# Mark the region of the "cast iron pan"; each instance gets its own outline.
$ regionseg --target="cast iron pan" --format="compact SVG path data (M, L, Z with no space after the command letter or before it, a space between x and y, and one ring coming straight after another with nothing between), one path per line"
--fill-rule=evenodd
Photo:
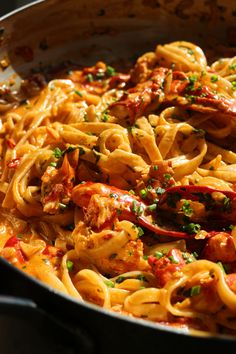
M11 89L16 89L21 79L26 76L33 70L46 70L66 62L90 65L99 60L103 60L111 64L117 60L124 64L123 58L131 61L146 51L154 50L157 43L166 43L175 40L184 40L191 41L201 46L213 58L224 54L226 46L231 54L235 56L236 34L235 20L236 10L236 3L226 0L220 4L215 1L197 1L117 0L100 1L96 0L49 0L36 2L2 18L0 22L0 64L2 59L7 60L9 66L0 71L1 81L6 82L13 76L16 83ZM0 352L6 354L61 354L86 353L107 354L158 353L162 354L176 352L197 354L214 350L218 352L222 350L230 354L235 352L236 338L228 335L192 335L173 328L167 328L144 320L121 316L88 303L82 303L52 289L39 281L28 276L4 260L0 258Z

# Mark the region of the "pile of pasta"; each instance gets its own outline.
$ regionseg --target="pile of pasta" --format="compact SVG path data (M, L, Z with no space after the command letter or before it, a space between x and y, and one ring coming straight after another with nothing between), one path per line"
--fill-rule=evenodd
M0 136L1 171L0 184L1 207L0 212L0 251L2 256L14 265L53 288L72 296L80 302L88 301L115 312L186 330L234 334L236 329L236 168L236 58L223 58L209 65L203 50L193 43L180 41L157 46L155 51L143 54L130 69L123 71L100 61L91 67L64 69L51 79L41 73L34 74L23 82L15 99L9 99L9 90L2 86L0 108L1 123Z

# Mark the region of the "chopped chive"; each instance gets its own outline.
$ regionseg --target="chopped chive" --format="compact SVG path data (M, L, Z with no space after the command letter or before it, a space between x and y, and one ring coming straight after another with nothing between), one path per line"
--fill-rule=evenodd
M164 255L162 252L158 251L157 250L154 254L154 257L158 259L162 258Z
M201 228L200 224L191 223L186 225L185 225L182 227L183 231L189 234L197 234L201 229Z
M122 209L120 208L117 209L117 214L120 215L122 214Z
M140 190L139 194L141 195L139 196L143 199L146 199L147 195L147 190L146 189L141 189L143 190Z
M68 260L67 260L66 264L68 271L72 271L74 266L74 263L72 261Z
M109 197L116 199L118 198L118 195L115 193L111 193L110 192Z
M195 285L197 286L193 286L190 291L190 295L191 297L194 296L199 295L201 290L201 286L199 285Z
M120 276L114 281L119 284L123 282L126 278L124 276Z
M75 225L73 224L68 224L65 228L66 230L73 231L75 227Z
M171 179L171 175L169 174L164 174L164 179L166 180L170 180Z
M89 82L93 82L94 80L93 75L90 73L89 73L86 78L87 78L87 79Z
M74 90L74 93L79 96L82 97L83 97L83 95L80 91L76 90Z
M162 195L165 191L166 190L160 187L159 186L156 190L156 192L158 195Z
M135 191L132 189L130 189L129 192L130 194L135 195Z
M228 67L232 70L236 70L236 63L235 63L231 65Z
M137 228L138 230L138 237L142 237L140 236L144 235L144 232L142 228L138 226Z
M193 210L190 206L190 202L188 200L184 200L181 210L182 212L183 210L184 215L187 216L191 216L193 212Z
M214 74L214 75L211 76L211 82L214 83L218 81L218 76Z
M138 274L140 275L137 275L137 279L141 281L148 282L147 278L142 274Z
M57 147L53 150L53 154L55 158L60 158L64 155L63 154L62 150L58 147Z
M157 204L154 203L154 204L148 206L147 209L150 211L155 211L157 208Z
M107 287L114 288L115 285L113 284L115 283L110 280L105 280L104 282L106 286L107 284Z
M57 163L55 162L50 162L50 164L49 165L53 167L57 167Z
M225 269L222 263L223 262L218 261L216 264L220 267L223 273L226 274Z
M79 156L81 156L85 154L85 152L84 148L80 147L79 148Z
M154 165L153 168L154 171L157 171L159 167L157 166L159 165Z
M171 262L171 263L176 264L180 263L179 262L179 260L177 259L172 255L168 257Z
M65 210L67 207L67 205L62 203L59 203L59 206L61 210Z
M116 72L114 68L110 66L107 66L106 71L107 75L110 76L114 76Z

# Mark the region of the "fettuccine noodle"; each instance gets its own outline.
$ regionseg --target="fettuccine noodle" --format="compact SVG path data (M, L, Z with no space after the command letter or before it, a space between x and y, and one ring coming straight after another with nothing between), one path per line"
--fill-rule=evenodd
M81 302L88 301L116 312L169 326L218 333L236 334L236 144L236 58L222 58L210 65L201 48L190 42L175 42L157 46L155 51L143 54L127 73L102 62L90 67L61 70L53 79L50 75L35 74L22 82L17 101L8 102L8 89L3 87L0 139L1 168L0 189L1 200L0 219L0 251L2 256L14 265L60 292L66 293Z

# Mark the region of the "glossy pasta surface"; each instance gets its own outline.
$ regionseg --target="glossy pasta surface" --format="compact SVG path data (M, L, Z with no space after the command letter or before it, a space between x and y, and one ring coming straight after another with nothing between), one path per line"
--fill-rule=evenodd
M0 143L1 165L0 194L1 198L0 221L0 254L14 265L52 287L81 301L87 301L122 314L188 330L197 330L232 334L236 333L236 110L236 57L220 59L209 64L203 50L192 43L180 41L157 46L153 52L143 54L129 70L99 62L92 67L62 69L56 75L37 73L24 81L17 95L11 95L7 87L1 86L0 114L1 118Z

